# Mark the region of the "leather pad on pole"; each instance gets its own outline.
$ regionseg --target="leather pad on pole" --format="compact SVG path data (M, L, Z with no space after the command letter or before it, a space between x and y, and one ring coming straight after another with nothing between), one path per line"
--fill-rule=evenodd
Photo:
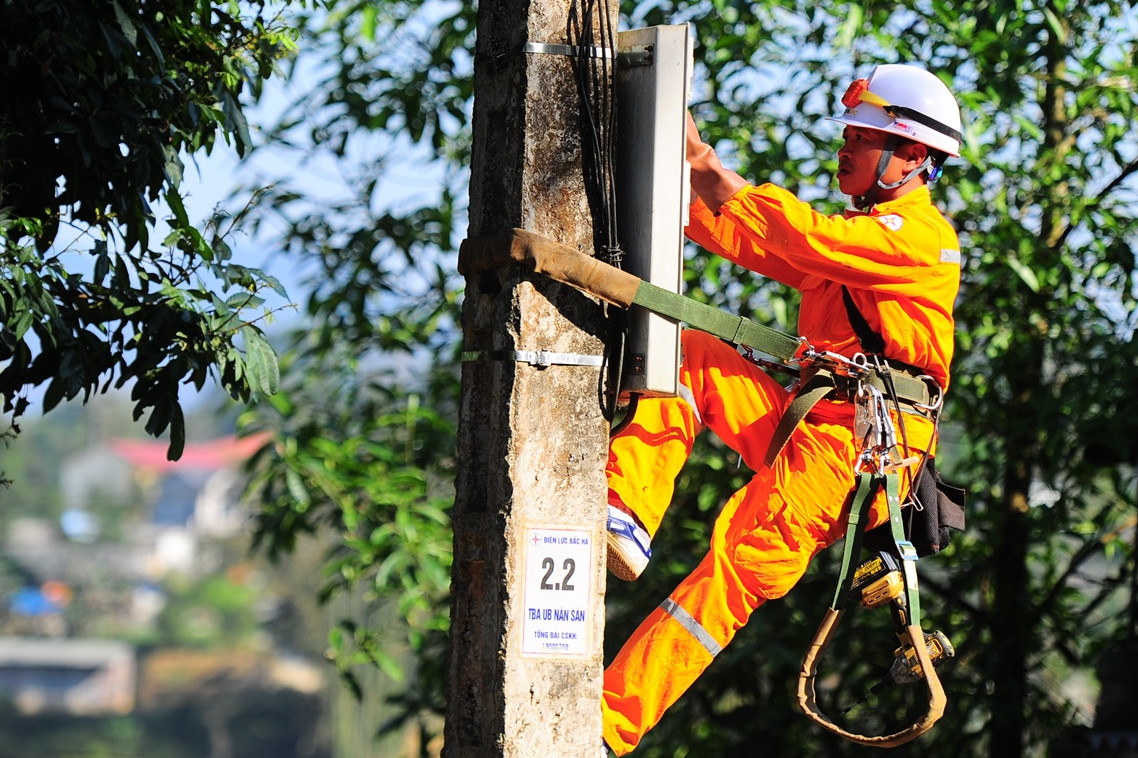
M465 275L511 263L517 263L557 281L574 287L620 307L629 308L632 304L641 280L626 272L568 246L524 229L513 229L464 240L460 247L458 265L459 272Z

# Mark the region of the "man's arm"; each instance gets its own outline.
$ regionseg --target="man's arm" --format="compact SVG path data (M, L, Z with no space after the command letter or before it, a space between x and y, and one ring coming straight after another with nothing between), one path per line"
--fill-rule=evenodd
M735 221L725 216L714 214L700 198L691 205L688 225L685 229L686 236L702 247L740 266L798 289L800 288L805 275L786 261L767 253L754 239L737 225Z
M958 249L959 245L952 229L927 201L927 189L923 189L925 204L918 202L882 216L828 216L818 212L786 190L768 184L739 191L721 206L720 213L727 221L736 223L739 233L764 249L769 257L781 259L803 273L857 288L885 290L898 294L919 295L931 276L937 275L946 248Z
M735 221L718 214L719 207L728 199L750 184L739 175L723 166L711 147L702 141L690 113L687 116L686 147L687 159L692 168L691 179L693 194L688 225L684 231L690 239L708 250L741 266L799 289L804 275L784 260L767 254L754 236L737 227Z

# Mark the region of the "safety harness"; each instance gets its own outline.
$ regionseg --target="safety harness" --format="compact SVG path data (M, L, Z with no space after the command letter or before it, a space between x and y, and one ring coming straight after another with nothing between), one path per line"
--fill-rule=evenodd
M929 730L943 714L947 699L934 666L955 652L942 633L935 632L927 638L921 627L919 589L916 567L919 552L906 535L899 496L899 476L895 467L889 471L884 445L874 444L864 448L850 505L842 558L834 597L807 650L799 676L797 694L800 707L809 718L827 730L857 744L876 747L892 747L909 742ZM873 608L888 602L892 607L901 645L895 653L901 667L899 674L891 671L893 682L910 683L924 679L928 692L928 711L909 727L887 735L871 736L852 732L840 726L825 714L819 706L815 691L819 662L855 595L867 607ZM886 492L892 547L859 566L859 559L871 504L881 488ZM871 574L872 582L864 581L859 593L852 592L855 581L863 571ZM901 559L899 570L886 565L893 554Z
M903 744L926 732L944 713L945 695L934 668L933 652L938 661L953 654L947 640L935 632L932 639L945 641L937 646L922 633L916 564L919 552L907 538L901 512L899 472L923 461L902 457L894 434L890 406L900 412L903 406L935 418L943 398L934 380L905 365L893 367L886 361L863 354L854 359L814 348L803 338L795 337L663 289L579 251L526 230L514 229L462 241L458 270L465 275L512 262L626 309L635 305L727 340L761 365L772 365L754 356L755 351L767 354L800 376L799 387L777 426L764 461L772 466L800 422L821 399L838 395L855 403L855 434L862 447L835 596L804 657L798 685L800 708L820 726L844 738L863 745L886 747ZM925 679L929 695L929 711L909 728L889 735L867 736L845 730L821 712L813 689L819 662L848 604L860 567L858 563L871 503L883 488L886 494L892 545L879 561L892 554L900 558L901 570L882 573L888 591L882 596L875 586L870 595L874 603L891 602L902 644L897 653L910 682ZM880 354L885 342L869 327L843 287L843 298L864 350Z

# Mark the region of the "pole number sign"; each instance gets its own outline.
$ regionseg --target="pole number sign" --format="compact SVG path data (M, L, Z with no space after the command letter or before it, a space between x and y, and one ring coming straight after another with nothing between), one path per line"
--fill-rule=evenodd
M525 542L524 614L522 654L560 657L589 655L590 632L589 603L592 596L593 554L594 531L584 529L542 527L527 527Z

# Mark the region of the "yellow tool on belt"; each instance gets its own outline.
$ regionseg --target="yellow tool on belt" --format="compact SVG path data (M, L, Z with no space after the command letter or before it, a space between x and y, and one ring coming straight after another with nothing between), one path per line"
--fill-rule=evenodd
M895 557L886 551L880 551L877 555L858 566L854 573L851 587L860 603L867 608L876 608L903 595L904 591L904 582L900 568Z

